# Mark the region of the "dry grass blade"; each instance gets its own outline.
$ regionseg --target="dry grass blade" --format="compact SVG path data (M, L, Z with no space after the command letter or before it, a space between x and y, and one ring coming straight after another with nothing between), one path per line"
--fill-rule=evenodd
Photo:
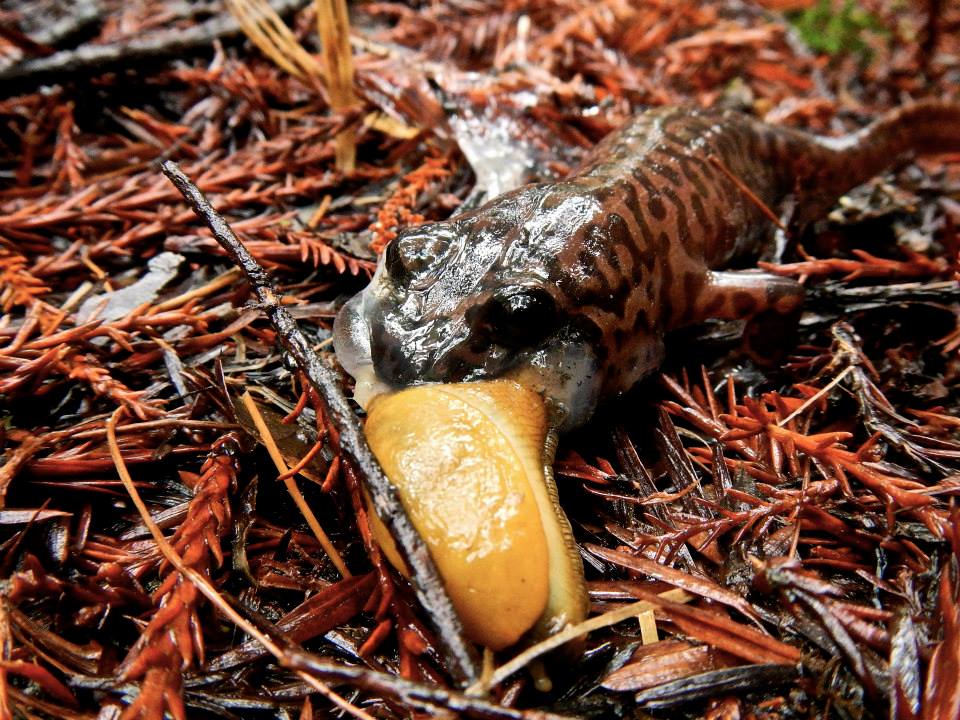
M657 607L658 603L648 600L642 600L613 610L568 627L525 650L512 659L495 670L489 677L485 678L483 684L478 683L470 688L470 693L483 692L499 684L540 657L574 639L599 629L613 625ZM673 589L654 596L658 600L665 600L677 604L688 602L693 596L683 590Z
M738 594L730 591L707 578L694 576L640 556L636 556L590 544L586 544L585 549L591 553L613 564L633 570L649 578L662 581L689 592L728 606L739 611L759 625L759 617L757 613L745 599Z
M320 0L316 2L318 26L322 47L322 64L306 51L283 21L266 0L227 0L227 5L251 41L280 67L302 80L320 79L327 90L332 110L345 110L356 103L353 87L354 70L350 38L349 16L344 0ZM356 146L352 126L337 135L335 140L336 168L345 174L352 174L355 168Z
M292 75L301 79L321 77L322 71L314 57L308 53L298 41L289 28L266 0L227 0L227 6L238 21L250 40L266 55L280 67Z
M289 470L280 451L254 401L249 392L244 392L242 400L258 430L262 441L266 447L290 495L303 515L319 543L343 577L347 578L351 577L351 573L336 548L332 543L304 498Z
M353 89L354 75L354 68L350 38L350 27L347 6L345 0L315 0L319 35L321 40L323 64L331 105L334 110L343 110L355 104L356 100ZM336 166L342 172L348 174L353 172L355 164L356 147L351 127L336 136Z

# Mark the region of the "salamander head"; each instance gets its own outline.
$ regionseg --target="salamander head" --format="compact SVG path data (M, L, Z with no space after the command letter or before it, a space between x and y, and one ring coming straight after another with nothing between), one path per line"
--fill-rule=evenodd
M386 390L426 382L454 382L504 377L513 378L542 392L560 408L562 430L584 423L594 410L604 384L604 332L569 289L581 248L570 248L572 242L583 243L584 229L607 222L603 208L589 193L576 192L569 183L528 186L502 196L475 211L444 222L429 224L406 230L386 249L370 285L346 304L335 321L334 344L343 367L357 379L357 400L362 404L371 396Z

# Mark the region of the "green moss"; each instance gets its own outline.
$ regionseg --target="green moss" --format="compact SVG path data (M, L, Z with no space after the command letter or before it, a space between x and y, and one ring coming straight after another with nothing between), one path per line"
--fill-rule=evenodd
M835 8L831 0L820 0L815 6L793 14L790 19L807 45L814 50L832 55L853 54L868 58L871 49L864 39L865 34L886 34L886 30L875 16L863 8L854 0L845 0L839 9Z

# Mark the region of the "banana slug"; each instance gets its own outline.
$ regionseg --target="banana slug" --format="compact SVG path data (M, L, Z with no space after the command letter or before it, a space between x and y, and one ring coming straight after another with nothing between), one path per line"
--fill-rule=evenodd
M525 636L534 641L587 617L587 601L582 564L567 520L559 506L551 469L554 449L543 400L538 393L510 380L472 383L425 385L378 397L370 404L365 432L371 448L391 482L396 486L404 509L428 547L469 639L497 651L513 645ZM371 512L371 528L393 566L407 573L386 529Z

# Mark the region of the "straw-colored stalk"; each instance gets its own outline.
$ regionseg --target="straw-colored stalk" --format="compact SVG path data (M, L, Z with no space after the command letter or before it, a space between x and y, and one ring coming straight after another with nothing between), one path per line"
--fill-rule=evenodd
M357 102L353 90L354 69L350 39L350 26L346 0L316 0L315 4L320 38L322 47L322 65L332 108L336 110L346 109ZM339 170L345 173L350 173L354 170L356 149L353 126L338 134L336 141L336 163Z
M320 65L301 45L267 0L226 0L227 7L238 21L248 38L268 57L276 64L291 75L303 79L309 76L322 77L322 71Z
M227 7L236 18L249 39L267 56L288 73L302 79L313 77L322 81L328 93L332 110L345 110L357 102L352 88L354 72L350 36L349 19L345 0L316 0L319 33L322 46L322 59L319 63L306 51L267 0L227 0ZM355 166L355 126L351 125L336 137L336 166L342 173L351 173Z

